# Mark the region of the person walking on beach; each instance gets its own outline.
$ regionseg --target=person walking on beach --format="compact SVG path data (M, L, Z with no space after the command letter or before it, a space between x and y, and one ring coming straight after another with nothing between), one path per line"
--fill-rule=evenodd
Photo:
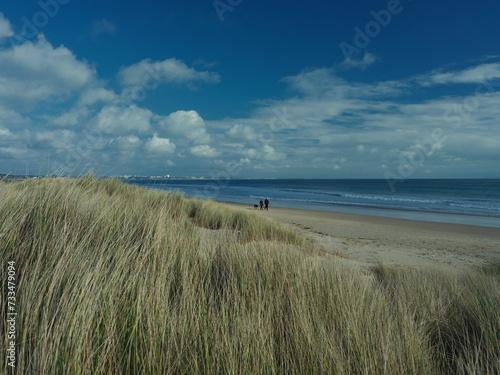
M264 202L265 204L265 210L268 210L269 205L269 201L267 197Z
M262 199L260 201L260 210L263 210L263 205L264 203Z

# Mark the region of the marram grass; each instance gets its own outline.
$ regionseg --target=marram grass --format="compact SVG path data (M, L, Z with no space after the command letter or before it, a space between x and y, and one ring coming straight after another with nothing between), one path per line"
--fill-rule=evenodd
M44 179L0 184L1 318L0 373L10 373L4 345L6 338L7 261L16 261L17 359L15 372L21 374L427 374L498 374L500 367L500 269L497 265L457 274L380 266L368 273L349 269L336 263L335 258L315 251L314 244L261 215L231 209L219 204L122 184L115 180L98 180L90 176L78 179Z

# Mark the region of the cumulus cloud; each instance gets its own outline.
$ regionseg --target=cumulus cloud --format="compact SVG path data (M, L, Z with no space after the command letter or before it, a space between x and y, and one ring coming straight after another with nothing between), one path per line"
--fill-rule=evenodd
M36 149L47 149L56 150L72 148L73 144L77 137L73 131L65 130L59 130L55 131L50 131L35 133L32 147Z
M218 156L220 154L213 148L212 148L208 145L198 145L200 146L195 146L190 149L190 153L196 156L202 157L211 158Z
M145 145L145 149L150 152L156 154L170 154L174 153L176 146L175 144L171 142L168 138L161 138L154 134L153 138L147 141Z
M20 147L9 146L5 147L0 147L0 159L4 158L7 159L19 159L24 158L28 151L26 147Z
M236 124L228 130L226 131L226 135L230 136L229 137L237 139L254 140L257 138L257 135L252 127L243 125L241 124Z
M287 156L285 153L277 152L273 147L268 145L264 145L263 148L261 157L263 160L274 161L285 159Z
M58 116L45 116L49 125L61 127L73 127L77 125L84 119L88 117L89 111L85 108L75 108L63 113Z
M31 134L26 130L20 132L5 126L0 123L0 148L4 151L0 153L0 160L3 158L11 159L23 155L27 154L28 146L30 143Z
M102 107L102 109L94 120L94 128L95 128L107 134L122 135L133 133L147 133L151 127L151 119L154 115L150 110L141 108L134 105L123 107L112 105Z
M137 148L143 144L143 143L140 138L134 135L130 135L128 136L124 136L118 137L112 140L111 144L117 148L121 150L129 150Z
M128 87L135 86L142 86L146 88L151 87L153 88L160 84L169 84L173 83L180 84L191 84L198 81L209 83L216 83L220 81L220 77L218 73L205 71L198 71L193 68L188 67L183 61L173 58L160 61L153 61L149 58L127 67L122 67L118 74L118 81L124 86Z
M2 140L6 140L13 137L13 133L8 129L0 125L0 137Z
M209 142L210 138L206 131L205 122L197 112L193 110L188 111L180 110L165 117L158 117L158 129L160 135L173 137L173 136L185 138L195 143L200 144Z
M5 18L4 19L3 13L0 13L0 41L3 39L10 37L14 35L10 22Z
M253 165L247 165L248 170L262 167L257 161L274 161L267 169L274 168L278 171L293 163L295 169L306 175L314 169L336 171L343 176L377 176L384 179L384 170L397 171L401 158L415 158L423 149L425 160L416 169L414 177L423 173L430 168L436 176L459 157L467 160L483 158L485 169L497 144L491 139L500 139L500 134L495 122L500 116L500 108L496 103L500 98L500 93L494 83L482 85L480 90L472 90L468 95L442 96L423 81L422 76L411 76L399 81L382 81L370 83L351 82L339 77L335 69L318 68L306 70L282 80L299 95L279 101L261 102L261 106L255 110L250 118L230 119L209 124L221 130L227 140L237 139L242 145L227 144L224 153L236 160L243 158L251 160ZM470 67L443 77L437 77L435 71L424 77L433 77L436 82L455 84L496 79L496 64L483 64ZM267 132L270 136L265 146L248 148L249 144L244 142L252 135L251 128ZM429 90L427 100L412 97L415 90ZM273 108L286 108L286 121L279 121L280 116L273 113ZM438 129L444 133L443 139L432 140L433 132ZM278 130L271 129L272 118L279 125ZM241 124L252 124L250 129Z
M81 89L93 79L97 72L86 63L78 60L70 50L63 46L55 48L40 34L38 40L14 46L8 49L0 49L0 100L11 102L29 102L46 101L50 99L72 94Z
M244 149L241 151L241 155L245 157L247 159L253 159L257 158L260 154L259 153L256 149L252 148L248 148L250 149Z
M98 87L94 88L90 88L82 92L78 101L78 106L89 106L93 105L97 103L109 103L113 101L117 97L114 91L106 89L102 87Z
M29 125L31 123L31 119L25 118L19 113L11 109L7 108L4 107L0 105L0 125L4 124L10 127L13 126Z

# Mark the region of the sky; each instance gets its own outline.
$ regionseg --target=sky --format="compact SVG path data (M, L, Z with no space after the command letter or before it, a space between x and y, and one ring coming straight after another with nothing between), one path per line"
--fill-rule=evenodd
M500 178L500 28L500 1L407 0L331 2L222 0L142 1L17 0L0 4L0 173L73 175L92 171L99 175L185 176L231 178L365 178L397 182L412 178Z

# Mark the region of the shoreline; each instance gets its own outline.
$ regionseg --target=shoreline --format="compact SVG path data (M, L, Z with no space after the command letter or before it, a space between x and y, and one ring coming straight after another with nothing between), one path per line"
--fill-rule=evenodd
M298 208L277 207L273 206L268 212L276 211L281 212L289 212L295 214L302 212L314 214L319 217L329 217L340 220L346 220L371 224L376 222L378 224L408 226L435 231L446 231L452 233L464 234L464 232L470 234L478 234L500 239L500 228L494 227L474 225L440 222L435 222L402 218L396 218L381 216L376 216L354 213L348 213L340 212ZM253 211L260 211L259 209L255 210L252 205L248 204L235 202L217 201L218 203L225 204L235 207L247 209Z
M489 183L481 183L481 180L442 182L434 183L430 179L409 185L401 193L388 195L383 180L364 183L359 183L354 180L323 180L317 187L313 180L299 179L288 184L285 179L271 184L259 179L252 183L241 182L236 179L230 185L228 181L209 184L200 179L182 183L173 180L160 185L156 182L152 184L139 181L130 180L126 182L155 189L181 193L185 196L217 201L253 204L270 195L272 207L295 208L347 213L423 221L450 223L500 228L500 198L497 193L500 180Z
M500 262L500 228L469 225L411 220L337 212L276 207L271 206L269 211L255 210L252 205L238 203L218 202L232 207L253 211L276 220L299 233L313 239L319 248L338 257L340 261L349 263L362 267L372 267L381 261L387 264L415 267L443 267L457 269L462 269L494 262Z
M355 205L338 205L336 210L324 209L319 209L313 206L304 207L299 204L295 207L279 206L271 206L275 209L295 209L308 211L323 212L335 214L348 214L371 217L375 217L383 219L386 218L398 220L403 220L434 223L441 224L452 224L490 228L495 228L500 231L500 217L491 215L486 215L458 213L430 211L407 210L399 208L380 207L380 208ZM247 203L218 200L214 200L221 203L248 205ZM253 206L253 203L248 203L249 206Z

